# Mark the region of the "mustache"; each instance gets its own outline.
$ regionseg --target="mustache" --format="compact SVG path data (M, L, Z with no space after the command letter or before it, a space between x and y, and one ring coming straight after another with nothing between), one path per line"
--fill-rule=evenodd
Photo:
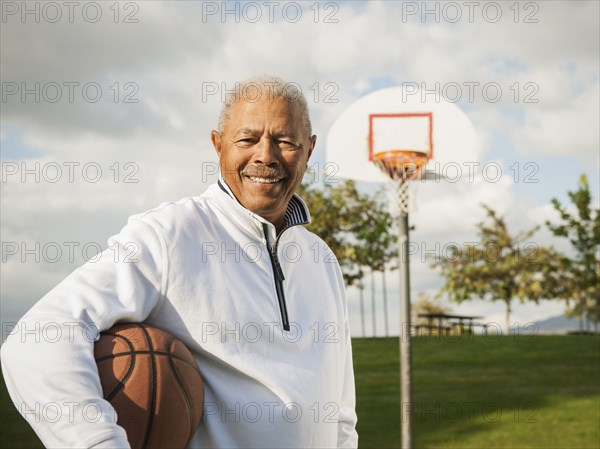
M287 177L287 173L284 171L276 169L263 166L251 166L253 167L248 167L241 171L242 176L259 177L282 178Z

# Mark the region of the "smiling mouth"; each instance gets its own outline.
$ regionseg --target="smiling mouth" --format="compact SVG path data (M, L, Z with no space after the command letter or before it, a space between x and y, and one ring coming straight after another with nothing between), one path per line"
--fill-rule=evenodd
M245 178L251 182L255 183L268 184L273 184L277 183L281 181L286 178L278 177L265 177L249 176L245 176Z

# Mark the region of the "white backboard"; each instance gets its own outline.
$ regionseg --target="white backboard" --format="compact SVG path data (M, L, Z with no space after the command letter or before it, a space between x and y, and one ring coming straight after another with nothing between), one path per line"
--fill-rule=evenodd
M419 115L421 116L392 115L388 114L376 115L371 114L370 118L371 122L371 136L372 154L384 153L394 150L414 151L429 154L432 148L431 129L432 124L430 120L429 116Z
M441 173L446 163L461 164L465 162L479 162L481 150L475 128L464 112L456 105L431 95L423 97L420 92L412 90L408 92L399 87L392 87L373 92L361 98L349 106L336 120L328 133L326 143L327 163L336 163L336 176L362 181L381 182L387 179L377 167L369 161L369 115L377 114L432 113L432 131L433 157L427 165L427 170ZM396 121L397 126L392 122L379 122L375 139L379 148L398 149L406 142L412 142L416 145L424 145L425 126L423 121L419 122L410 118L404 122Z

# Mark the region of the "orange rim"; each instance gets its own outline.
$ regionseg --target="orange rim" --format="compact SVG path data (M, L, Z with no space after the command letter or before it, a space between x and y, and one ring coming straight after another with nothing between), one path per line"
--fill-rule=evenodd
M392 179L403 180L409 180L417 177L428 160L428 154L420 151L406 150L388 150L390 151L381 152L373 155L373 162L386 174Z

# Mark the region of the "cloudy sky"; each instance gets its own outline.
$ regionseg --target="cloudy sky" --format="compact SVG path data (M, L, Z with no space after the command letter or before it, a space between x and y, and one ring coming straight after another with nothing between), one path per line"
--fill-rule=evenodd
M378 89L410 83L452 96L477 128L482 150L477 162L502 168L499 179L464 179L455 184L419 184L411 220L416 228L411 237L419 249L412 259L412 292L436 292L443 280L422 261L422 253L451 242L462 243L474 240L476 223L483 218L480 202L491 204L504 216L515 233L555 217L549 202L553 196L566 201L566 192L576 188L579 175L587 173L597 202L599 185L599 4L596 0L560 2L326 2L101 2L2 2L1 41L2 259L1 308L3 324L13 322L56 283L107 243L106 238L120 230L128 216L169 200L199 194L217 178L209 133L216 125L222 95L238 81L259 74L273 74L298 83L308 99L318 143L312 164L326 164L326 135L338 115L360 97ZM513 321L522 323L563 313L562 304L548 301L538 305L515 306ZM486 320L504 323L501 303L474 302L451 306L455 312L485 316ZM397 328L397 273L388 274L391 329ZM361 334L357 291L348 290L353 334ZM567 251L568 247L543 229L533 238L536 244L550 244ZM380 296L377 311L377 333L384 331ZM366 315L367 333L371 332L371 315Z

